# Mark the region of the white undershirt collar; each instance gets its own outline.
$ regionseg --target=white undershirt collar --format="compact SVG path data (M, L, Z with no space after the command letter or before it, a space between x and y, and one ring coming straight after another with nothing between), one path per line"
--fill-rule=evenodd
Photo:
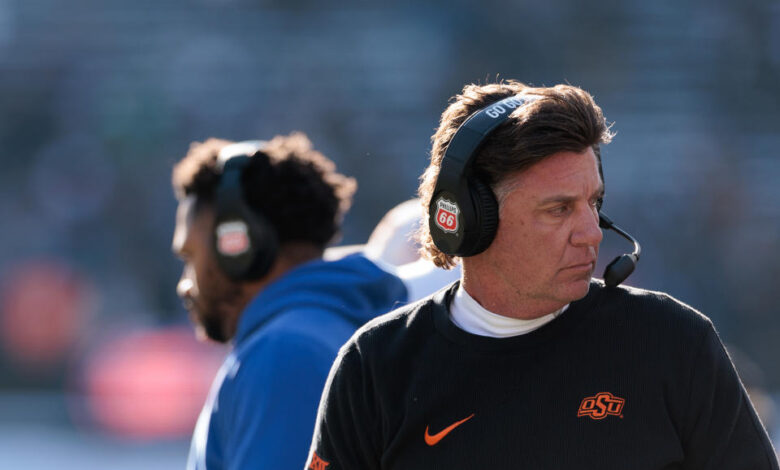
M456 326L469 333L482 336L504 338L525 334L537 329L553 320L567 309L569 304L554 312L535 319L527 320L512 318L490 312L484 308L464 290L461 284L454 296L450 306L450 318Z

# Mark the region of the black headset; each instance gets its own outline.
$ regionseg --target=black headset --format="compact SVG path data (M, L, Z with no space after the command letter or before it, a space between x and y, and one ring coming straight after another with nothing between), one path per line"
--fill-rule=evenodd
M243 172L253 158L269 158L261 152L265 141L245 141L225 146L219 153L218 164L222 171L221 177L215 193L215 215L213 239L213 249L219 266L228 277L235 281L248 281L260 279L268 273L278 254L279 242L277 233L273 226L262 214L248 206L244 199L241 179Z
M498 226L498 204L491 188L473 174L472 165L482 146L492 132L507 120L514 110L540 98L536 95L519 95L505 98L473 113L457 130L445 151L429 206L429 229L433 240L438 249L447 255L465 257L476 255L488 248L495 237ZM609 220L603 213L599 212L599 224L601 228L612 230L634 243L634 253L619 256L606 267L604 278L607 286L616 286L625 280L633 271L641 253L641 248L636 240Z

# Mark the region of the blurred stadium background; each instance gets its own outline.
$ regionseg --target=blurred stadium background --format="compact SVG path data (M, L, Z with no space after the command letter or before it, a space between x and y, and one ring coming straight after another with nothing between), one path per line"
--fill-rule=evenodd
M232 139L264 138L300 129L347 174L358 178L360 187L340 243L361 243L388 208L413 195L426 161L430 138L446 100L468 82L515 78L539 86L567 82L593 92L618 135L603 151L607 192L605 212L643 241L643 259L629 284L667 291L707 313L737 354L741 373L758 391L766 423L775 428L773 403L780 388L780 156L780 0L687 0L580 2L575 0L499 1L342 2L338 8L313 1L189 0L0 0L0 247L0 467L7 469L183 468L191 428L224 349L196 343L174 291L181 264L169 253L175 204L169 184L170 170L192 141L214 136ZM626 248L616 237L607 236L600 258L607 260Z

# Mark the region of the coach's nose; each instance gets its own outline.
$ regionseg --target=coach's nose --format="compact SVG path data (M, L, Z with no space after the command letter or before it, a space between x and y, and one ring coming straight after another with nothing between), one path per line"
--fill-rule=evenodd
M570 239L572 245L577 246L584 246L597 247L602 240L603 234L599 226L599 218L597 209L587 204L586 207L579 208L575 214L576 220L575 220Z

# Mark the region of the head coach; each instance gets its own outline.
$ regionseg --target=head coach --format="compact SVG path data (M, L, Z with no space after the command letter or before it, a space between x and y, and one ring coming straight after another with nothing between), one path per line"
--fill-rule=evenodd
M463 278L432 296L367 323L342 349L330 374L321 402L307 468L315 470L434 469L778 469L773 449L710 319L664 293L619 286L635 267L640 247L610 263L604 281L592 278L604 227L634 240L600 213L604 190L599 147L613 138L601 110L586 91L568 85L536 89L512 81L495 84L466 86L444 112L433 140L430 163L418 191L428 215L421 234L424 254L440 267L450 267L460 258Z
M187 469L195 470L274 468L300 468L305 462L320 394L338 349L362 323L405 302L406 290L401 281L361 255L348 256L336 261L322 261L324 247L339 231L342 216L350 204L356 182L336 172L334 164L314 149L304 134L296 133L270 140L234 143L216 139L194 144L173 170L173 184L179 203L172 250L186 262L177 291L187 307L201 337L232 344L232 349L219 371L195 429Z

